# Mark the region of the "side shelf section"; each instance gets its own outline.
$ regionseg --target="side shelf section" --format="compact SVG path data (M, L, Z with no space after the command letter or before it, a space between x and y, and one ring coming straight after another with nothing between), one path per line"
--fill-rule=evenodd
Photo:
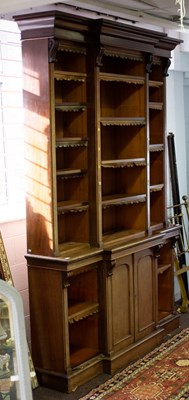
M160 229L164 226L165 206L165 92L164 62L159 58L154 57L149 76L149 131L149 148L150 170L150 226L152 230Z
M63 251L67 242L89 242L88 221L88 209L89 205L88 200L88 143L87 120L87 92L86 83L87 79L86 68L86 48L79 46L71 46L59 44L53 73L54 77L54 101L55 144L56 184L57 212L57 217L58 243L58 247L59 251ZM75 228L80 225L80 230Z
M87 376L93 377L102 372L102 350L100 342L100 321L102 320L99 293L99 269L101 257L97 252L91 259L91 264L87 264L87 259L82 261L79 268L69 265L69 261L63 261L56 259L51 259L44 263L44 259L32 257L28 257L30 290L31 292L31 332L32 342L35 343L32 354L40 384L45 385L47 384L59 390L70 391L87 380ZM37 283L34 290L33 282L37 279Z

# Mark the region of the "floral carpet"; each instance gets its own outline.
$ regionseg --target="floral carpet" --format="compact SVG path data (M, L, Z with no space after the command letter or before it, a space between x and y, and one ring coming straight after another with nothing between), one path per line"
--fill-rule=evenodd
M175 336L168 340L146 356L134 363L115 375L104 383L91 391L80 400L96 400L100 399L123 400L160 400L169 399L180 400L189 399L189 329L185 329Z

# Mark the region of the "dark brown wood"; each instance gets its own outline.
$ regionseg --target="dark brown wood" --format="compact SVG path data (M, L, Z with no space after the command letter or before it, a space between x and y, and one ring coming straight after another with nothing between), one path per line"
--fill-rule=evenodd
M23 56L27 175L27 258L31 312L31 330L33 358L39 381L43 385L68 392L102 372L113 372L150 350L161 342L164 334L177 326L179 321L174 309L174 292L172 246L179 233L179 226L168 226L166 208L166 168L165 121L166 107L165 94L167 69L171 52L180 41L169 38L165 34L100 19L92 20L52 11L15 17L21 30Z

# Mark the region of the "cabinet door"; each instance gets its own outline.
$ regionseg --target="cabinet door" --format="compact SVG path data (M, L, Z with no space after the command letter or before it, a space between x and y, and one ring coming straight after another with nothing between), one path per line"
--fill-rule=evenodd
M139 340L149 334L154 330L155 324L155 318L156 286L155 281L156 277L155 272L155 261L152 249L145 249L144 251L134 254L134 286L135 308L135 340Z
M127 256L116 262L112 275L108 277L108 287L107 285L108 301L107 305L108 313L108 324L107 328L108 348L108 352L110 353L113 351L118 351L126 347L134 341L134 337L133 330L134 332L133 321L133 277L132 260L132 256Z

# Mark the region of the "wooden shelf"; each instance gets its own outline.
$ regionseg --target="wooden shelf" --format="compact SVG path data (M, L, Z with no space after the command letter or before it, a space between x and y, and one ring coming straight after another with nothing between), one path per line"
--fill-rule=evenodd
M58 179L59 178L65 179L68 178L80 177L85 176L87 172L86 170L78 169L72 170L74 169L65 169L63 170L57 170L56 174Z
M158 184L156 185L151 185L150 188L150 193L154 192L158 192L162 190L164 188L164 184Z
M141 238L145 236L145 231L143 231L135 229L130 229L126 230L122 230L115 232L108 233L103 235L103 242L105 245L106 246L114 245L124 241L125 243L125 240L131 240Z
M161 102L149 102L149 109L154 110L162 110L163 108L163 103Z
M116 74L106 73L102 73L102 71L99 75L99 79L102 81L117 82L123 82L129 84L139 85L143 85L145 81L145 79L144 77L140 77L127 75Z
M56 141L56 145L57 149L59 147L83 147L81 146L87 147L88 143L88 139L86 138L81 138L77 137L69 138L65 137L67 138L57 138Z
M70 363L72 368L73 368L82 363L94 357L99 354L99 350L89 347L83 347L71 346L70 353Z
M120 168L127 167L142 166L146 166L146 159L144 158L134 158L132 159L128 159L118 160L120 159L114 160L107 160L102 161L102 167L107 168Z
M157 269L158 274L162 274L167 270L173 267L171 265L170 263L165 265L159 265L158 263L158 271Z
M86 202L80 202L68 200L69 201L66 201L58 202L58 208L57 206L58 212L58 214L63 214L67 212L80 212L84 211L88 209L88 203Z
M149 148L150 152L160 152L164 150L164 145L162 144L150 144Z
M163 82L161 81L149 80L149 85L150 89L151 87L155 88L159 88L163 86Z
M86 105L81 103L62 103L58 104L58 102L55 106L55 108L57 111L68 112L73 112L84 111L86 109Z
M135 195L117 194L115 195L103 196L102 205L103 208L110 207L110 206L125 205L137 203L144 203L146 200L146 196L145 194Z
M136 126L145 125L146 123L146 122L145 118L123 118L105 117L101 117L100 121L103 126Z
M70 324L71 324L78 321L88 317L90 315L92 315L98 312L99 310L99 305L98 303L82 302L71 301L69 302L68 311L68 320Z
M85 73L76 72L66 71L55 71L54 74L54 78L57 80L73 81L80 82L85 82L86 80L87 74Z

